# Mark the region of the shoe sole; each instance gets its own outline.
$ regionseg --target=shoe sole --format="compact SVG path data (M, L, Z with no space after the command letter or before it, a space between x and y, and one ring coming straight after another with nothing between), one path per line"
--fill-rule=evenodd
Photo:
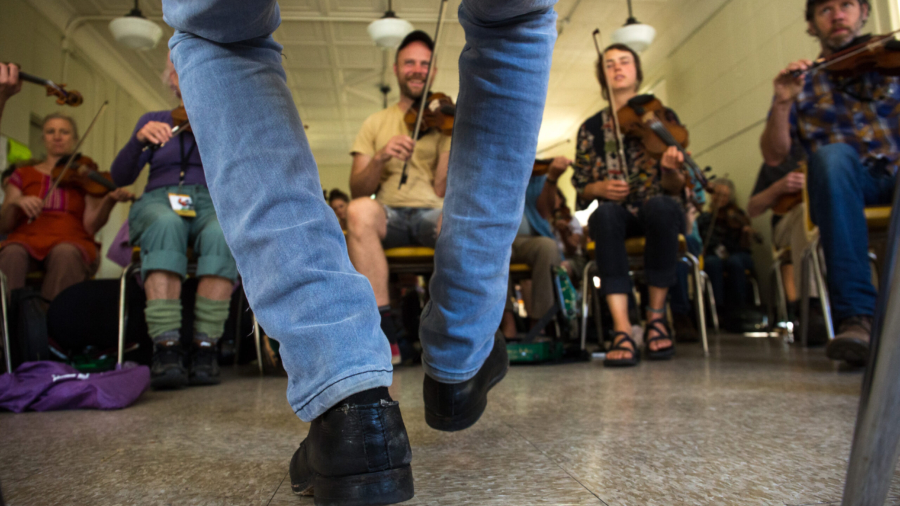
M189 379L189 384L192 386L200 386L217 385L221 383L220 377L216 376L212 377L206 376L194 376Z
M451 417L440 415L432 411L426 405L425 416L426 422L431 428L446 432L454 432L464 430L472 426L479 420L486 408L487 402L487 393L496 385L504 379L509 369L508 359L504 369L496 378L490 382L484 396L474 408L467 413Z
M179 389L188 385L188 379L186 374L175 369L169 369L164 375L153 378L151 378L150 385L154 390L175 389Z
M830 342L826 349L826 356L833 360L844 361L853 366L866 366L869 354L869 346L860 341L849 339L837 339Z
M315 506L380 506L394 504L410 500L414 497L414 483L410 465L405 467L374 473L334 478L316 475L310 485L293 488L295 495L304 496L314 495Z

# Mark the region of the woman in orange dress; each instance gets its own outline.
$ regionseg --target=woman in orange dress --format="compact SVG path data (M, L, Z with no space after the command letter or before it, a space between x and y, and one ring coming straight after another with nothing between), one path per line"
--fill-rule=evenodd
M48 302L67 287L90 278L99 265L99 245L93 237L107 221L114 204L133 198L133 194L123 189L116 190L103 197L91 197L79 188L59 186L45 203L43 199L53 184L50 173L60 159L72 153L78 138L76 123L70 118L60 114L50 114L43 120L42 137L47 153L46 159L41 162L19 168L13 173L5 187L5 195L0 212L0 233L9 233L0 246L0 270L6 275L10 290L24 287L27 273L39 269L45 272L41 294Z

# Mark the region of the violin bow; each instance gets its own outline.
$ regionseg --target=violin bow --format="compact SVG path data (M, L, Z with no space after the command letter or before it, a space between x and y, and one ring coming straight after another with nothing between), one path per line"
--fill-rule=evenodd
M845 54L839 56L832 59L821 58L814 62L812 66L806 70L794 70L789 73L792 77L798 77L802 74L816 72L820 70L824 70L833 65L855 56L864 52L886 44L891 41L900 30L895 30L878 38L878 39L861 44L855 49L849 51Z
M612 119L618 156L620 161L619 165L625 181L630 183L630 177L628 165L624 153L622 136L617 116L618 110L614 96L611 91L605 73L605 66L603 62L603 53L600 48L599 41L600 30L597 27L592 34L594 44L598 54L598 63L600 66L600 71L604 73L604 78L601 83L610 103L610 114Z
M42 210L49 198L58 187L62 179L73 164L79 149L101 115L105 110L109 101L105 101L101 106L82 136L77 143L68 159L66 164L42 200ZM30 218L29 223L33 222L35 218Z
M412 137L414 141L418 141L418 136L420 132L425 107L432 84L433 71L443 20L447 0L441 0L434 39L434 48L431 53L428 69L426 74L425 85L421 98L416 123ZM409 159L403 164L401 179L398 186L398 191L407 182L408 176L408 169ZM410 158L413 156L411 152Z
M185 132L190 125L189 119L175 126L171 130L172 138L174 138L181 134ZM145 151L149 149L154 151L162 147L165 144L148 144L142 148L142 151Z

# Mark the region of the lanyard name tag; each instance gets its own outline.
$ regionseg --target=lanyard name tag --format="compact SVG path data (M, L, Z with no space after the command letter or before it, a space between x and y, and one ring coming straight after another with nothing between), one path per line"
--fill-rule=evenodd
M168 197L172 208L178 215L186 217L196 217L196 210L191 196L183 194L168 193Z

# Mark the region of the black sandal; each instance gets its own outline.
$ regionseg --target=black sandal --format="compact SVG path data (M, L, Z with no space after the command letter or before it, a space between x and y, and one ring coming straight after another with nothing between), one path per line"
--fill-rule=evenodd
M636 366L640 359L640 353L634 340L626 332L618 332L613 335L613 347L608 350L607 353L614 351L626 351L632 353L630 358L611 359L605 358L603 364L606 367L623 367ZM627 342L631 342L632 348L628 348L621 345ZM624 336L617 344L616 339L620 336Z
M675 354L674 340L668 327L666 320L663 317L649 322L645 330L645 336L649 335L651 329L656 331L657 335L647 340L645 344L645 348L647 352L647 358L650 360L670 360ZM670 346L653 351L650 345L654 342L664 340L668 340L672 343Z

